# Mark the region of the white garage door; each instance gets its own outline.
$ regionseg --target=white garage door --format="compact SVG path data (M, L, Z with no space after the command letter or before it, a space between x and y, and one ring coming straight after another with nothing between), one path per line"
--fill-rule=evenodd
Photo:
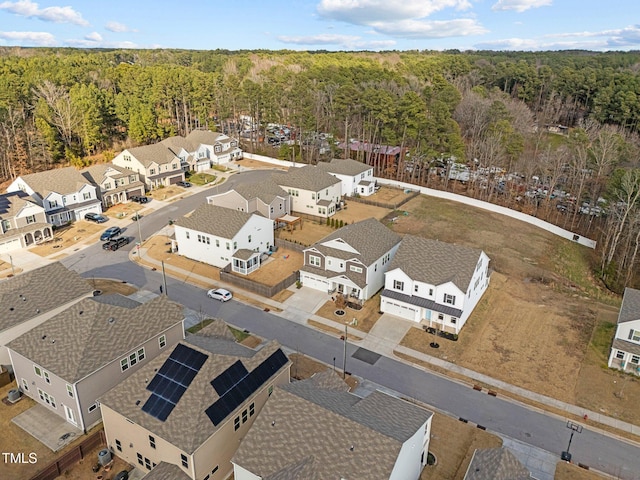
M418 307L409 306L405 304L388 299L383 297L381 301L381 309L383 312L398 316L410 320L417 321L418 313Z
M328 291L329 283L326 281L318 278L309 274L301 272L300 278L303 286L315 289L324 291Z
M6 253L21 248L20 238L16 238L16 239L9 240L3 243L0 243L0 254L2 253Z

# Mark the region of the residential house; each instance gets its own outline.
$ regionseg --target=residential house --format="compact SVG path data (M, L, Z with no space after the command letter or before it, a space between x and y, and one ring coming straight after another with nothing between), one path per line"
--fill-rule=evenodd
M6 345L13 340L84 298L91 296L94 289L90 283L75 272L66 268L60 262L55 262L36 269L22 273L4 281L0 282L0 330L0 365L7 367L11 365L11 361Z
M340 179L321 170L314 166L307 165L303 167L290 167L287 173L272 174L272 180L291 195L291 211L327 218L334 215L340 203L342 195L342 183Z
M47 222L58 226L84 218L85 213L102 213L101 203L97 193L97 187L93 185L77 170L73 167L68 167L19 176L10 185L6 191L11 192L24 191L33 198L38 205L44 208Z
M16 380L24 393L83 431L87 431L101 420L98 398L165 351L169 350L184 338L182 307L162 296L142 304L120 295L108 295L84 299L30 330L9 343L8 347Z
M237 343L222 320L216 320L195 335L188 335L186 339L154 360L99 399L108 446L115 454L130 463L151 471L149 478L208 480L226 479L232 472L231 458L276 386L288 383L291 363L275 341L268 342L256 351Z
M400 246L385 275L385 287L381 295L381 311L398 316L455 334L459 333L488 286L489 282L489 257L481 250L405 234Z
M174 224L175 230L175 237L173 249L177 249L180 255L221 268L225 267L231 263L233 271L244 274L248 274L260 267L261 253L266 253L274 243L274 221L257 214L245 212L208 204L202 204L190 216L177 219Z
M144 182L148 190L154 189L163 186L169 186L185 179L181 161L167 146L161 143L160 143L126 149L115 157L112 162L115 165L139 173L140 180Z
M48 223L44 208L36 203L26 192L17 191L0 195L0 254L28 247L53 238L52 224Z
M370 299L384 284L384 276L399 247L402 238L375 219L371 218L341 228L304 250L304 264L300 271L300 280L304 286L331 293L335 292L362 300Z
M197 146L197 150L193 152L196 159L209 159L212 165L219 165L243 158L243 152L239 147L238 140L221 133L217 133L207 130L198 129L192 131L186 136L186 140Z
M465 475L464 480L532 480L531 474L508 448L504 447L499 448L481 449L476 449L474 453Z
M427 461L433 413L399 398L377 391L362 398L349 393L347 384L334 372L327 370L308 379L280 386L276 389L249 431L243 438L233 459L235 480L280 479L323 479L418 480Z
M617 326L608 363L609 368L615 368L640 375L640 290L629 288L625 288L622 302L617 322Z
M103 164L96 164L86 168L81 171L82 175L92 184L98 187L98 194L104 209L109 208L110 206L127 202L133 196L141 196L145 194L145 188L144 184L140 179L140 175L136 172L111 163L105 163Z
M181 161L181 165L184 171L198 172L202 172L209 169L211 167L211 163L210 159L204 156L198 158L197 153L199 145L195 144L184 137L180 136L171 136L159 142L163 144L177 156Z
M343 195L352 196L356 195L363 196L368 196L375 193L375 187L376 183L373 174L373 167L364 163L350 159L333 159L329 162L319 162L317 165L318 168L340 179L342 183L341 190Z
M207 202L210 204L245 212L251 213L256 212L267 218L274 220L291 213L291 202L290 195L275 183L271 181L250 184L242 183L235 186L230 191L207 197Z

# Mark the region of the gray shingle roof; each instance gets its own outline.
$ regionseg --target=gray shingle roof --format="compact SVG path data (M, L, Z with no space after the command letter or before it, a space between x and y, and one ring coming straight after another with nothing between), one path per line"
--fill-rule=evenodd
M69 270L60 263L56 262L37 269L20 274L10 279L0 282L0 331L7 329L78 299L91 293L93 289L89 282L73 271Z
M142 411L143 406L151 394L146 388L147 384L154 377L155 371L161 367L174 349L168 351L151 360L150 362L99 399L102 404L174 445L190 455L218 430L224 423L214 426L205 412L219 397L210 383L239 359L250 373L267 359L271 354L280 349L279 344L272 340L257 351L246 349L252 356L239 356L220 353L215 354L192 343L182 341L180 343L207 355L207 359L175 407L164 422L157 419ZM266 381L265 385L274 377L290 367L290 361ZM226 418L231 418L237 414L235 410Z
M432 300L417 296L410 296L393 290L383 289L381 296L397 300L406 303L414 305L455 317L461 317L463 312L462 310L446 305L439 304Z
M220 133L213 132L209 130L193 130L187 135L186 139L189 141L198 145L214 145L216 142L230 138L225 135Z
M636 355L640 355L640 345L629 341L624 339L615 338L613 342L612 348L616 350L622 350L622 351Z
M341 182L339 179L321 170L314 166L309 165L302 167L290 167L287 173L281 173L273 174L272 179L278 186L294 188L316 192Z
M256 183L242 184L236 185L233 189L246 200L257 198L268 205L277 197L288 198L289 194L273 181L267 180L267 181Z
M347 478L378 479L388 479L396 462L402 444L424 425L433 414L407 402L380 392L375 392L363 399L347 392L344 384L335 373L329 370L307 380L288 384L276 389L242 442L233 459L234 462L265 479L291 480L296 479L315 480Z
M405 235L396 254L389 267L389 271L399 268L412 279L432 285L440 285L450 281L454 283L461 291L467 292L469 285L482 251L478 249L456 245L411 235Z
M20 191L6 193L0 195L0 219L10 219L16 216L23 207L28 204L37 205L26 192Z
M100 368L130 352L143 343L183 320L182 307L163 296L159 296L154 299L135 308L129 308L102 303L90 298L84 299L12 341L7 346L70 383L76 382Z
M95 164L85 168L80 171L84 178L90 183L97 185L101 184L105 180L106 172L109 170L114 170L119 173L110 175L110 177L120 178L121 177L133 174L134 172L113 164L114 163L103 163L101 164Z
M350 159L333 159L329 162L320 162L317 164L318 168L329 173L351 176L355 176L368 171L372 169L373 167L358 161Z
M208 204L202 204L188 217L181 217L175 221L175 225L227 239L232 239L254 214Z
M165 139L160 142L172 151L176 155L180 153L181 149L184 149L186 152L191 153L197 150L198 146L191 141L181 136L173 136Z
M176 161L179 162L180 160L167 146L161 143L154 144L136 147L128 149L128 152L147 168L154 162L159 165L166 164Z
M617 324L636 320L640 320L640 290L629 288L625 288L623 298Z
M531 479L530 473L520 462L508 448L504 447L481 450L479 449L475 450L472 460L465 475L464 480L527 480Z
M179 467L177 465L164 462L160 462L160 463L144 476L144 480L191 480L191 478Z
M64 168L54 169L36 173L21 175L20 178L44 199L49 193L54 192L61 194L68 194L76 192L84 185L91 184L75 167L66 167Z
M401 241L401 237L374 218L370 218L353 224L347 225L333 232L312 246L311 248L315 248L323 254L345 259L354 258L359 258L362 263L367 266L371 265L379 258ZM324 242L340 239L357 251L358 254L349 253L324 246Z

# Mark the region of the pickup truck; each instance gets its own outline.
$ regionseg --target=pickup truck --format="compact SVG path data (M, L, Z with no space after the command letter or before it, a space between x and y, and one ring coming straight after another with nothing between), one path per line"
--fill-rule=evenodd
M102 247L105 250L115 251L122 247L123 246L129 243L129 239L126 237L119 237L110 240L104 243Z

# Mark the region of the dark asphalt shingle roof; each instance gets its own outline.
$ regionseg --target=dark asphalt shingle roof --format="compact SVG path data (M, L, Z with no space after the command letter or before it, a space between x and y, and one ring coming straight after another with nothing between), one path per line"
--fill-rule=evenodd
M640 290L626 287L624 293L617 324L631 321L640 320Z
M405 235L389 267L388 271L399 268L413 280L437 286L451 281L463 292L467 292L471 280L481 255L482 251L478 249L452 244L411 235Z
M318 168L328 173L345 175L350 176L356 176L371 170L373 167L358 161L350 159L334 159L329 162L320 162L317 164Z
M231 209L219 206L207 204L202 204L188 217L181 217L175 221L176 225L186 228L226 239L232 239L249 220L254 214Z
M8 347L70 383L76 382L111 362L119 359L149 339L154 337L183 320L182 307L163 296L159 296L149 302L130 308L96 301L93 297L84 299L32 329L9 343Z
M144 480L191 480L191 477L184 472L181 468L174 464L169 463L165 462L161 462L144 476Z
M395 300L425 308L429 310L434 311L455 317L461 317L463 312L462 310L442 304L437 303L433 300L432 300L417 296L411 296L392 290L384 289L381 294L382 297L390 298Z
M529 480L532 478L530 472L526 469L509 449L505 447L485 449L476 449L466 474L463 480Z
M397 456L404 442L418 431L433 414L407 402L377 391L364 398L358 397L347 392L346 385L334 372L327 370L309 379L278 387L243 440L233 459L239 465L264 479L277 480L291 479L320 480L332 478L388 479L397 460Z
M22 191L18 191L7 193L0 195L0 219L13 219L25 205L37 205L27 193Z
M234 190L246 200L250 200L256 197L266 204L270 204L276 197L288 198L289 194L278 185L270 180L258 183L240 184L235 186Z
M20 274L10 279L0 282L0 331L10 328L37 316L60 307L89 294L93 291L93 287L77 273L66 268L60 262L55 262L37 269Z

